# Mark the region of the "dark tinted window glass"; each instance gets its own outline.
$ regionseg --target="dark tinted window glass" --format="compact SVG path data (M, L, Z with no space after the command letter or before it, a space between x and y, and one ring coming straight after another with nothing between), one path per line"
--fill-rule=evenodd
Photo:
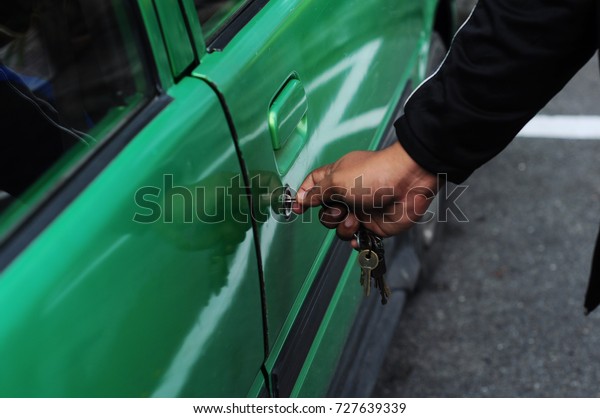
M243 4L248 2L248 0L195 0L196 7L205 37L209 37L225 24L234 13L240 9Z
M132 12L129 1L83 0L22 0L2 2L0 6L0 122L3 132L0 138L0 211L10 199L30 203L30 187L38 182L39 189L49 189L53 184L49 173L71 165L121 125L150 98L152 89L143 64L141 44L134 28ZM39 183L41 177L47 179L46 183Z

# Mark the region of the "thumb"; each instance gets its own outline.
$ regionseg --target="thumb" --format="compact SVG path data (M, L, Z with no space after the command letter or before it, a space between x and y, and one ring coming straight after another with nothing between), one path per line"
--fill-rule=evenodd
M330 176L332 165L330 164L318 168L312 171L304 180L298 190L296 198L296 202L293 207L294 211L298 213L302 213L308 208L321 205L328 195L332 194Z

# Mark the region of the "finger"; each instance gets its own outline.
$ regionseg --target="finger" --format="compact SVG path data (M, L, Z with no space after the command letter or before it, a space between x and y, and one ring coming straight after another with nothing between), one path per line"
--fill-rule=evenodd
M358 241L356 239L352 239L350 243L351 243L352 248L358 250L359 248Z
M323 207L320 212L319 217L322 224L326 227L330 229L334 229L347 218L348 214L347 208L343 205L329 205Z
M321 204L323 200L322 199L321 190L327 187L328 182L325 181L329 176L331 165L326 165L312 171L305 179L299 188L296 197L296 201L292 208L297 213L303 213L307 208L317 206Z
M346 241L350 241L354 239L354 234L359 231L360 223L354 214L350 212L346 218L343 223L339 223L336 229L337 234L339 238Z

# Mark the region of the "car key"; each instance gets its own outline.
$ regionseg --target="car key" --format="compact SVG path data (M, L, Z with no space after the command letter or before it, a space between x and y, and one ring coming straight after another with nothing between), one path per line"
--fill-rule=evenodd
M365 290L365 295L368 296L370 295L372 272L379 264L379 259L376 252L369 249L365 249L360 252L358 257L358 261L361 268L361 281L363 282L363 286Z
M369 237L366 229L361 226L359 230L355 235L358 245L358 249L359 253L365 250L371 251L371 241ZM367 274L367 270L362 267L359 256L358 262L361 269L360 284L363 288L366 296L369 296L371 283L369 274Z
M371 275L375 283L375 287L379 290L381 297L381 301L382 305L387 304L388 300L391 295L391 292L385 280L384 275L387 270L385 262L385 254L383 242L382 238L381 238L373 234L373 250L375 254L377 254L379 262L376 268L371 271Z
M372 277L375 287L379 290L381 297L381 304L386 305L391 294L391 292L384 278L387 268L385 262L385 255L383 239L372 232L361 226L356 236L360 252L368 251L377 255L377 265L367 273L363 268L361 263L361 284L365 289L365 294L369 296L370 292L371 279ZM360 262L360 254L359 256L359 264Z

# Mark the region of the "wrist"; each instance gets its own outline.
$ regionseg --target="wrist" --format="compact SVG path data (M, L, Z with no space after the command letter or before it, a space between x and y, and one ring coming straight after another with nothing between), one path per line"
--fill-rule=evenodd
M393 171L397 172L396 179L403 182L410 179L409 186L412 186L416 184L429 186L435 188L437 192L437 174L427 170L420 165L408 154L399 141L397 141L383 150L387 154L386 156L391 160L391 164L399 169Z

